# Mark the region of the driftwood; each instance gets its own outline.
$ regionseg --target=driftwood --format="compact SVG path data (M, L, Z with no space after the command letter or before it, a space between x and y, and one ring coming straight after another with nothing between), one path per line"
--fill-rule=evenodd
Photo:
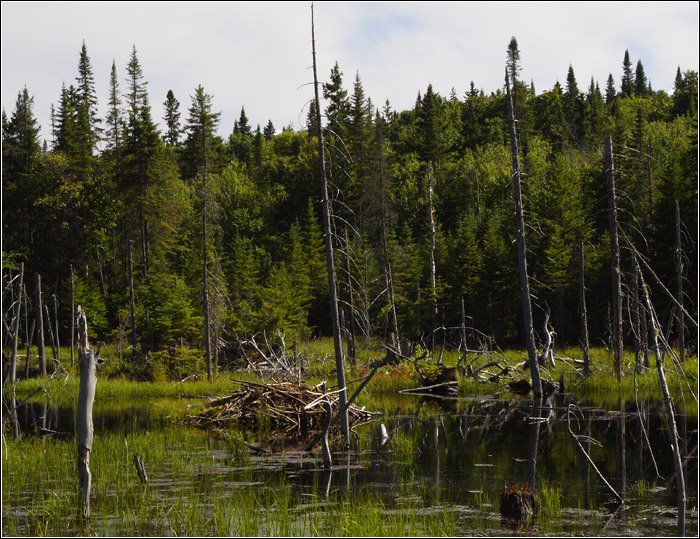
M331 403L331 408L337 411L339 404L337 394L325 394L316 387L310 387L306 385L288 382L273 384L262 384L251 382L235 381L241 385L242 389L227 396L211 400L201 414L187 417L187 422L206 429L223 430L232 423L254 429L258 424L260 412L268 415L272 432L289 440L302 441L310 435L323 432L326 421L327 414L323 404L326 399ZM349 424L353 426L370 421L376 415L351 404L348 408ZM329 432L334 433L333 426Z

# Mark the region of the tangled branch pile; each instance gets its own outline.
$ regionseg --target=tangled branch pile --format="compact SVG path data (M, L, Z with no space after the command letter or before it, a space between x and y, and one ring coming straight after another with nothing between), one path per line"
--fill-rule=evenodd
M209 402L201 414L188 417L188 422L204 429L224 429L232 424L255 429L264 421L274 433L284 435L287 439L302 440L310 434L315 434L321 431L324 424L323 393L316 387L310 387L304 384L285 382L273 384L264 384L240 381L242 389L228 396L215 399ZM370 421L377 414L351 404L348 410L349 422L351 427ZM338 409L338 397L330 393L327 397L331 403L334 415ZM337 421L331 429L331 435L339 428ZM308 409L304 408L315 401L317 404Z

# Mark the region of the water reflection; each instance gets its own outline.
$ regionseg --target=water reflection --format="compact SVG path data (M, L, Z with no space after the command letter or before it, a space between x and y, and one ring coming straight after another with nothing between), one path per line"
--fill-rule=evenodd
M149 469L150 489L167 500L178 488L216 499L237 488L266 488L270 485L289 484L295 503L301 507L313 496L322 497L329 502L366 491L380 496L388 510L420 510L447 508L458 513L460 534L473 535L477 532L497 534L504 528L526 533L599 533L657 535L675 531L675 519L650 517L635 494L634 486L643 481L651 490L649 505L664 505L671 515L675 506L673 466L658 403L640 401L640 417L635 403L620 402L613 412L577 402L581 415L575 433L582 435L581 444L603 474L635 510L614 513L605 506L613 498L581 453L567 429L566 417L569 400L559 394L545 400L519 399L505 400L487 399L415 400L415 408L400 415L382 417L388 439L384 441L379 422L358 427L360 450L334 452L334 470L323 470L320 455L290 451L239 459L228 443L213 436L203 437L199 447L172 446L173 455L186 452L189 458L201 460L201 466L188 477L166 467ZM537 493L544 483L561 491L561 514L517 522L501 521L497 500L506 486L528 482ZM155 427L170 428L154 422L151 406L145 401L95 409L96 437L110 432L135 433ZM25 435L48 435L51 431L73 434L73 408L53 408L46 402L18 407L19 426ZM686 477L697 476L697 418L678 414L678 420L683 437ZM641 418L657 461L659 478L641 432ZM688 482L689 508L697 503L697 483ZM697 532L697 513L689 514L687 533Z

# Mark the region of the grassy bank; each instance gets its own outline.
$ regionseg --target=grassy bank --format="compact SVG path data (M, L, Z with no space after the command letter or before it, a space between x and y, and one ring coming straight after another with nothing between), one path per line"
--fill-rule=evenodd
M588 399L600 404L616 405L620 400L632 400L636 398L660 398L662 394L654 359L650 357L650 366L635 374L635 358L632 352L625 352L623 359L623 375L619 381L615 375L612 354L604 348L593 348L590 352L591 363L590 376L583 378L581 365L574 361L581 357L579 348L557 350L558 361L555 368L541 368L542 378L557 381L563 377L566 391L578 399ZM229 394L238 388L234 380L257 381L270 380L269 374L262 377L255 372L218 370L212 383L208 382L203 372L197 372L198 363L179 362L177 376L184 381L160 379L148 382L128 380L123 374L128 368L129 358L117 359L116 350L105 347L101 353L108 361L98 369L96 402L114 399L188 399ZM419 377L412 363L405 363L381 368L356 401L358 405L381 411L395 410L402 405L399 390L421 386ZM61 351L62 368L51 377L20 380L17 385L17 398L42 401L49 397L52 405L65 406L74 403L78 388L77 365L70 366L70 351L66 348ZM303 358L304 367L303 380L311 386L325 380L331 390L335 384L335 363L332 339L325 338L300 343L297 353ZM680 366L667 355L665 365L668 384L677 404L691 413L697 414L697 404L691 393L697 386L698 365L697 356L691 356ZM356 364L346 363L346 377L351 395L369 372L371 363L384 357L385 351L376 340L358 340ZM493 360L509 365L514 378L529 378L529 372L520 366L527 356L522 350L504 350L491 356L475 355L468 357L466 362L477 368ZM506 378L489 384L458 373L459 394L464 396L501 394L509 398ZM447 350L441 355L445 366L456 366L458 359L457 351ZM280 381L286 377L278 374L273 379ZM426 366L435 360L426 359ZM287 379L298 379L288 375Z

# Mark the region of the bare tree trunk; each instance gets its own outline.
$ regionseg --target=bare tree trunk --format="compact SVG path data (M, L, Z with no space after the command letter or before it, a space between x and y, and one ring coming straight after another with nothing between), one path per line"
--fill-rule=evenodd
M581 343L583 358L583 366L584 376L587 377L590 373L589 338L588 335L586 302L585 293L585 262L584 241L580 239L579 244L579 296Z
M78 354L80 373L80 382L76 420L77 462L79 483L78 498L80 513L84 518L89 518L90 512L91 474L89 466L93 437L93 427L92 412L95 394L96 382L96 361L94 351L89 347L87 322L84 312L79 304L78 309Z
M377 118L377 130L378 157L380 184L381 222L382 245L385 265L385 277L390 305L390 311L395 342L390 343L401 354L400 336L399 332L394 293L392 269L388 250L387 231L387 217L385 191L386 161L384 151L383 119Z
M348 354L351 362L354 366L356 363L356 346L355 342L356 336L356 328L355 315L354 298L351 274L350 272L349 239L347 228L345 226L344 243L344 263L345 283L348 300L348 316L349 322L348 335Z
M104 268L105 264L104 261L104 257L100 249L98 247L96 250L97 254L98 264L100 276L101 290L105 299L107 296L107 290L106 283L104 275ZM73 275L72 264L71 267L71 279L73 279Z
M652 337L657 369L659 380L662 388L666 413L665 415L674 459L674 466L677 488L677 504L678 508L677 527L677 535L683 537L685 530L685 509L686 495L682 461L679 448L679 441L673 405L665 375L663 363L659 350L659 340L660 324L655 316L648 290L643 278L635 255L634 259L636 270L640 277L651 324Z
M649 359L648 332L647 317L646 308L641 304L640 314L641 322L641 328L642 346L643 354L644 362L643 360L644 367L649 367Z
M12 340L12 348L10 362L10 383L14 386L16 379L17 353L21 318L22 292L23 288L24 270L24 264L21 262L19 270L19 278L18 291L14 319L14 324Z
M46 367L46 362L44 338L43 312L41 288L41 277L39 273L35 271L34 278L34 289L35 303L34 307L37 336L37 341L39 365L39 369L41 376L46 376L47 372Z
M74 364L75 330L75 297L74 274L72 264L70 266L71 292L71 346L70 350L71 364L71 368ZM102 278L102 266L100 262L100 273L103 284L104 284L104 280Z
M638 276L636 271L633 276L632 285L632 297L631 301L633 310L633 320L635 343L635 371L640 373L641 363L641 351L642 347L641 342L641 329L640 310L639 293Z
M318 141L319 163L319 171L322 195L323 225L326 249L326 262L332 325L333 330L337 379L339 392L339 408L341 412L340 423L341 431L349 447L350 441L349 422L346 404L347 400L347 391L345 379L342 340L339 324L338 303L331 232L330 205L325 168L325 162L323 150L323 133L321 125L321 113L318 89L318 83L316 65L315 36L313 13L313 4L312 6L312 46L315 100L317 113L316 122Z
M56 354L56 360L60 362L60 347L59 330L58 307L58 296L57 291L53 296L54 314L55 332Z
M618 380L620 380L622 372L623 340L623 321L620 258L615 180L614 175L614 166L611 135L607 135L605 142L605 172L608 195L609 222L610 236L613 292L613 342L615 371Z
M208 273L207 248L207 224L206 201L206 195L205 188L203 188L202 232L202 251L203 259L202 282L202 291L204 318L204 333L203 337L204 341L207 370L207 378L209 382L213 381L211 355L211 339L210 316L207 273ZM206 182L206 173L204 182Z
M149 269L148 236L148 225L142 210L141 219L141 242L143 265L143 270L144 278L148 278Z
M30 328L27 333L27 349L25 361L24 378L29 378L29 366L30 362L33 337L35 330L35 325L36 321L32 320ZM27 310L25 307L25 311Z
M129 290L130 296L130 341L132 350L136 351L137 337L136 332L135 309L135 297L133 273L132 242L130 239L128 243L127 255L128 259L127 263L128 267Z
M518 149L512 100L507 70L506 71L506 85L507 95L506 100L510 131L514 192L514 198L516 209L516 218L519 272L522 304L524 312L524 331L526 339L533 390L534 395L542 395L542 389L538 362L536 356L532 318L532 312L527 269L525 233L525 227L523 211Z
M437 323L437 302L436 279L435 251L436 245L436 239L434 215L433 200L433 169L431 164L428 169L428 213L430 234L429 255L430 277L431 290L433 307L432 332L432 351L435 347L435 338ZM441 363L441 359L437 363Z
M674 255L676 270L677 292L677 301L681 307L678 314L678 335L679 357L680 362L685 362L685 323L683 311L683 263L682 258L680 210L678 200L675 203L675 257Z
M53 358L56 363L58 360L58 351L56 347L56 343L53 332L48 305L44 304L44 312L46 319L46 327L48 328L49 336L53 353Z
M460 347L464 354L464 358L466 358L467 350L467 343L466 322L466 318L464 298L461 298L460 309L460 314L461 322L460 326L461 332Z

